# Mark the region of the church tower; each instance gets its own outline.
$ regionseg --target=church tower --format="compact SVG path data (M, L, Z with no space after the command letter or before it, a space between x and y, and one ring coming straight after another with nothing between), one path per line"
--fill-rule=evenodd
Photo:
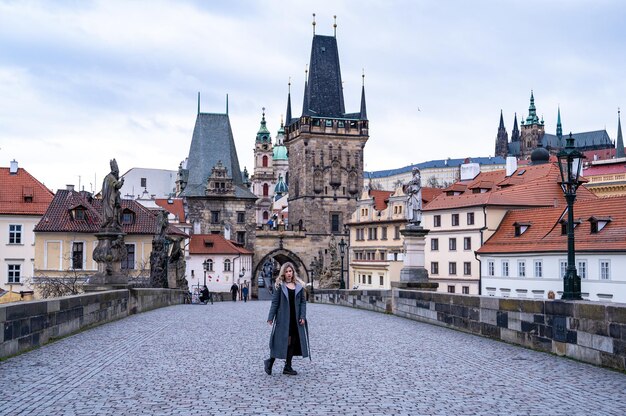
M271 215L271 207L273 200L273 190L275 182L275 177L273 169L273 148L271 139L271 135L266 125L265 112L265 108L263 108L262 118L259 129L256 136L254 151L254 171L252 179L252 191L259 198L256 202L256 223L260 225L267 222Z
M301 225L308 233L316 235L321 245L327 247L329 236L345 232L343 227L356 207L356 200L363 186L363 149L368 139L368 124L365 101L364 85L361 92L361 107L359 112L345 113L343 90L336 36L313 35L308 77L305 86L302 115L298 118L291 118L291 100L289 92L285 133L285 143L289 156L289 223L295 226Z
M495 147L495 151L494 156L500 156L506 158L508 154L508 134L504 125L503 116L502 110L501 109L500 121L497 134Z
M525 122L522 120L521 126L522 125L520 141L520 157L525 158L529 157L533 150L537 147L539 143L543 143L543 137L545 132L543 119L539 120L536 111L533 92L531 91L530 103L528 116Z
M281 126L277 133L273 151L273 167L274 177L276 180L276 185L274 191L275 195L275 199L278 194L284 195L288 192L289 178L289 170L287 149L284 143L285 130L283 122L281 118ZM282 179L282 185L281 182L281 177Z

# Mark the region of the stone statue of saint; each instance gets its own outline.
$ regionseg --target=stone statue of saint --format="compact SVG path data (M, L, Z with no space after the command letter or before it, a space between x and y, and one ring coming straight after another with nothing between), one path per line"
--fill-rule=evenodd
M103 221L101 227L116 230L121 230L121 204L120 189L124 183L124 179L119 180L119 169L116 160L114 159L110 161L111 172L104 178L103 183L102 191Z
M160 210L157 216L157 228L156 235L160 238L164 240L167 238L167 230L169 226L168 214L169 213L164 210Z
M410 224L418 225L421 223L422 215L422 203L421 180L420 170L415 166L412 170L412 179L407 183L406 188L407 202L406 217Z

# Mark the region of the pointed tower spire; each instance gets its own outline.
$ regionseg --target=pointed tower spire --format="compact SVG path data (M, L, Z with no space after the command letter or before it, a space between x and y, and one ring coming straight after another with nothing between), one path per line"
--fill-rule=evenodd
M263 107L262 110L262 121L261 119L260 127L257 133L256 140L256 142L271 142L271 139L269 130L267 129L265 115L265 107Z
M291 122L292 115L291 110L290 88L291 84L290 80L289 78L288 89L288 99L286 113L286 125L289 126Z
M520 134L518 126L517 116L515 112L514 123L514 125L512 131L511 141L514 142L519 142L520 140Z
M303 104L302 115L310 115L309 112L309 93L308 72L308 64L305 68L305 88L303 100Z
M556 135L560 142L562 139L562 127L560 111L560 106L558 107L557 124L556 131Z
M363 69L362 80L362 91L361 100L360 115L360 119L363 120L367 120L366 105L364 83L365 74L364 76L364 71Z
M313 16L313 20L312 24L313 28L313 34L315 37L315 29L316 23L315 19L316 15L314 12L312 15Z
M197 114L200 114L200 92L198 92L197 107Z
M618 129L617 133L616 152L616 157L619 158L625 157L624 147L624 143L622 135L621 123L620 116L620 110L618 107Z
M228 94L226 94L226 115L230 114L229 113L228 104Z
M539 119L536 112L536 109L534 101L534 95L532 89L531 91L530 103L529 108L529 114L526 120L526 124L528 125L539 124Z
M505 129L503 117L503 112L501 108L501 113L499 127L498 129L501 130L501 129Z
M495 148L495 153L494 151L495 156L500 156L506 158L509 152L508 145L508 134L504 125L503 114L502 109L501 111L500 120L497 134Z

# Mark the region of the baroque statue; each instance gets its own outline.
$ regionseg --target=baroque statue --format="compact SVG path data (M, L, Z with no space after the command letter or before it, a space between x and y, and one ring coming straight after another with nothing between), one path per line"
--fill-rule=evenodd
M419 226L422 218L422 203L421 180L420 170L415 166L412 170L412 177L405 187L406 197L406 217L410 225Z
M103 179L102 193L103 221L101 225L103 229L121 230L121 204L120 189L123 185L124 179L119 180L119 169L116 160L112 159L110 163L111 172Z

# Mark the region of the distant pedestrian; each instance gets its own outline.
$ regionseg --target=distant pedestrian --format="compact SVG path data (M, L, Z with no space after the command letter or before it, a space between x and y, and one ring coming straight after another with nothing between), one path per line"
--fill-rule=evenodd
M295 375L298 373L292 368L292 356L300 356L305 357L309 356L308 333L306 318L306 303L304 291L304 282L297 277L293 263L287 262L281 268L278 276L267 321L269 325L274 324L270 338L270 358L263 361L266 374L271 375L274 362L276 358L287 360L282 374Z
M202 291L201 289L200 299L199 297L200 302L201 302L206 304L210 299L211 304L213 304L213 300L209 290L208 289L206 285L204 285Z
M247 302L248 295L249 291L248 286L246 281L242 289L242 294L244 302Z
M233 284L230 289L230 290L232 297L232 301L235 302L236 302L236 300L239 289L236 283L233 283Z

